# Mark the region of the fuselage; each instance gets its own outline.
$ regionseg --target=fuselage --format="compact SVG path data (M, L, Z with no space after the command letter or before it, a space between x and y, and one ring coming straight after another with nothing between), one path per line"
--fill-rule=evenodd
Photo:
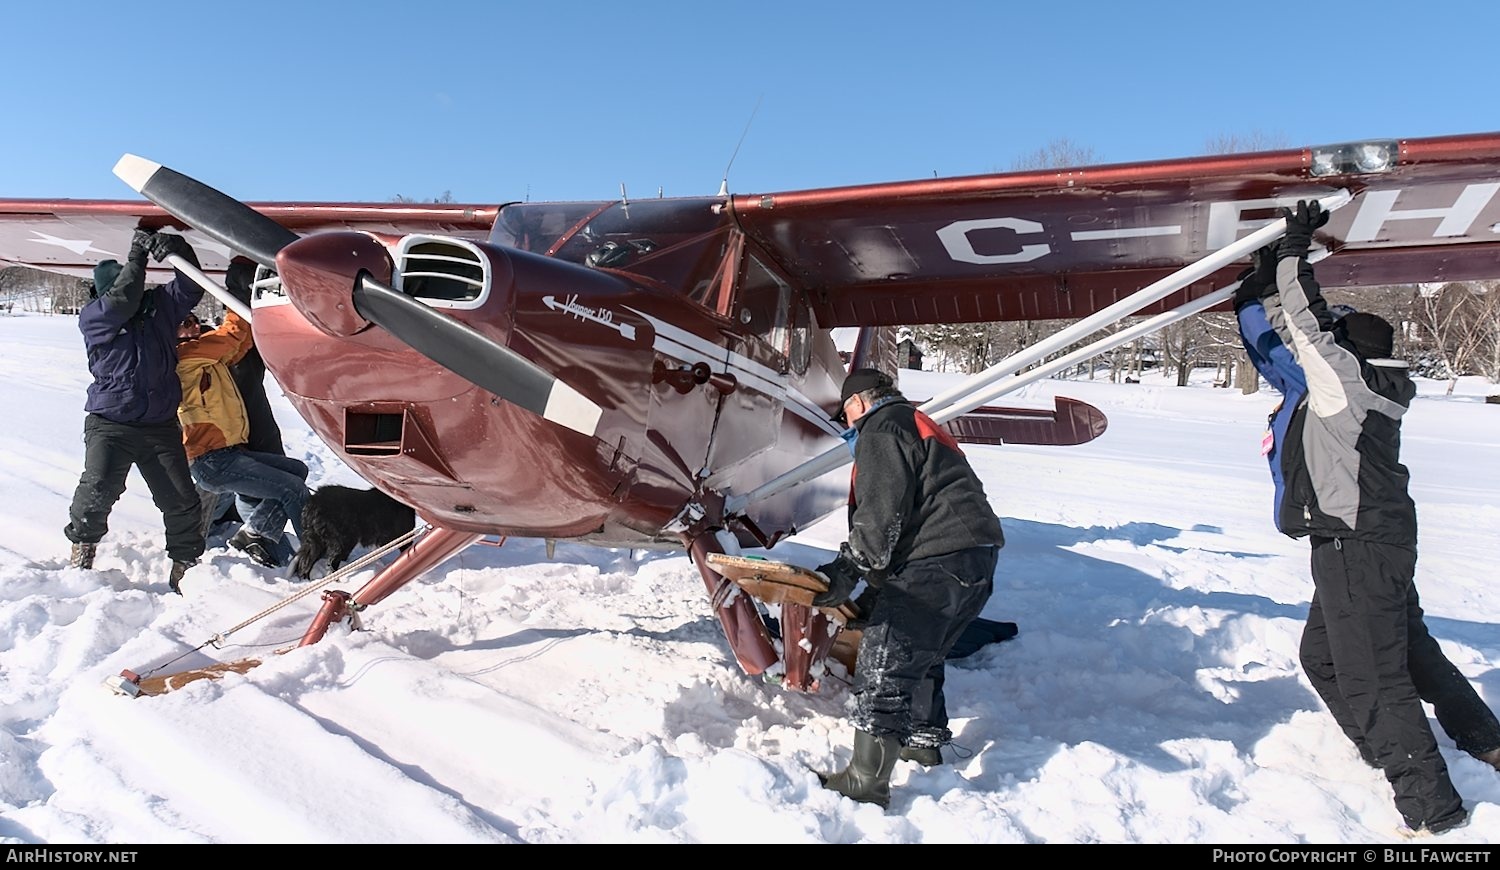
M837 444L837 427L826 419L844 371L828 331L817 327L806 299L769 259L750 249L715 198L637 203L517 204L503 208L488 243L434 236L376 237L353 233L322 234L288 248L279 260L282 291L257 294L254 313L255 338L268 367L300 414L353 469L442 527L466 531L637 546L679 544L686 524L717 524L724 495L748 490ZM462 321L568 383L603 409L593 436L563 428L475 386L360 317L349 296L361 269ZM757 537L774 538L805 526L843 504L848 474L836 472L757 505L746 513Z

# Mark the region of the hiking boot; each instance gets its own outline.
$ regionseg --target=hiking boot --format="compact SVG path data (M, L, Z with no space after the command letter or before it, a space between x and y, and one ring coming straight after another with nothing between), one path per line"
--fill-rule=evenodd
M86 543L76 542L71 544L69 563L70 567L92 570L97 548L97 543Z
M900 761L911 761L927 767L941 766L944 762L939 747L921 747L909 746L903 746L899 754Z
M169 587L172 592L180 595L182 594L180 586L182 580L187 570L192 567L198 564L197 560L173 560L171 569L169 575Z
M900 748L899 739L891 736L877 736L857 729L855 733L853 757L849 765L842 771L828 775L818 774L824 788L836 791L856 801L875 804L887 809L890 801L890 780Z
M278 556L278 543L270 537L256 533L247 526L243 526L227 542L229 546L244 553L257 563L267 568L278 569L282 567L282 563Z
M1500 772L1500 746L1487 752L1477 754L1475 757L1479 760L1493 767Z

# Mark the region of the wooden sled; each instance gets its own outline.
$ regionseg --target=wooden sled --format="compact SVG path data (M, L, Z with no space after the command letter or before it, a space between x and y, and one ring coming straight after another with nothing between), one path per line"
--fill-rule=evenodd
M157 696L179 689L188 684L202 679L218 679L229 673L243 674L262 663L260 659L243 659L235 661L214 664L164 675L156 675L143 677L128 669L122 670L119 675L105 680L104 685L116 693L130 697Z
M217 680L230 673L245 674L264 662L263 658L246 658L233 661L213 663L168 674L142 676L129 669L122 670L119 675L105 680L104 685L116 693L130 697L159 696L182 688L196 681L208 679ZM297 648L293 645L274 650L274 655L280 655Z
M179 689L192 682L204 679L217 679L229 673L245 674L262 662L258 659L243 659L185 671L169 675L155 676L143 678L137 684L140 690L139 695L155 696Z

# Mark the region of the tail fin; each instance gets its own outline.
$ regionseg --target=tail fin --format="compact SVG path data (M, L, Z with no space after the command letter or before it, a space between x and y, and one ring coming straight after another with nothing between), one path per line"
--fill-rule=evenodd
M1093 406L1078 400L1059 396L1054 398L1054 410L983 406L943 424L959 443L988 444L1030 444L1056 446L1073 446L1086 443L1103 434L1109 424L1103 412Z

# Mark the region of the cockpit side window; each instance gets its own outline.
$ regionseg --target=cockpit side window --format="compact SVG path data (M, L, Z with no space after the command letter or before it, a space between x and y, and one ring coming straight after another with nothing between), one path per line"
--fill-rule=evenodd
M754 255L744 257L744 263L736 305L738 321L784 357L789 351L789 319L792 291L791 286L769 269Z

